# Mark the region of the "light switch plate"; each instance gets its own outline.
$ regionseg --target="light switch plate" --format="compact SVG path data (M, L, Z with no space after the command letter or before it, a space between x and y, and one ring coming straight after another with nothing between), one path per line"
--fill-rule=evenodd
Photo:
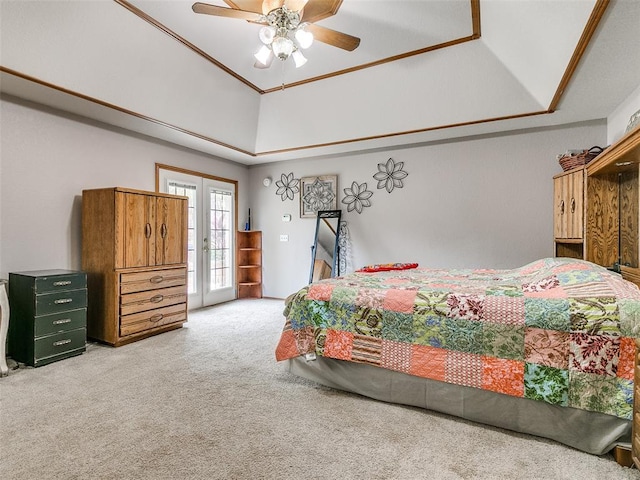
M287 235L280 235L280 241L283 242L288 242L289 240L289 236Z
M282 216L282 221L285 222L290 222L291 220L291 216L290 214L286 214Z

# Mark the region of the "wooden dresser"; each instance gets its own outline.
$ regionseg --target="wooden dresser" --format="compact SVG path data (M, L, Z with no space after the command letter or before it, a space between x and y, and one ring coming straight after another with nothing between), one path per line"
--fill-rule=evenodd
M187 198L178 196L116 187L83 191L82 210L82 268L87 273L89 294L87 328L87 337L115 346L121 345L182 326L187 319Z
M87 282L85 273L67 270L41 270L35 271L9 273L9 289L10 315L8 341L10 356L15 360L31 366L37 367L80 354L86 351Z
M587 166L587 213L586 236L586 259L594 263L619 270L624 278L640 286L640 128L636 128L608 148ZM631 457L636 466L640 469L640 341L636 340L632 449Z

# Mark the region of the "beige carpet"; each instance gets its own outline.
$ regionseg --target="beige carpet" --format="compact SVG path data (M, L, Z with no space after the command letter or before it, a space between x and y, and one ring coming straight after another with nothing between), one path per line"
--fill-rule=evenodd
M619 467L609 456L599 457L585 454L553 442L482 426L423 410L387 404L318 386L287 373L285 365L274 362L274 350L283 324L281 300L245 300L197 311L183 328L116 349L92 344L85 354L36 369L21 367L0 380L0 479L439 479L640 479L638 470Z

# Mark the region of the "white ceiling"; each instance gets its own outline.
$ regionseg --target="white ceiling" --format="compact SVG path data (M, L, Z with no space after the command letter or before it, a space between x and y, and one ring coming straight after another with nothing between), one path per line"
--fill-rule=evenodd
M291 61L275 61L269 70L253 68L259 26L242 20L194 14L191 0L143 0L27 1L1 0L0 87L3 92L249 165L281 160L421 143L448 138L606 118L640 83L640 0L434 0L420 1L344 0L336 14L316 23L361 38L360 46L351 53L316 41L305 53L309 62L297 70ZM473 10L480 12L480 36L474 33ZM588 44L580 36L595 31ZM228 6L218 0L206 3Z

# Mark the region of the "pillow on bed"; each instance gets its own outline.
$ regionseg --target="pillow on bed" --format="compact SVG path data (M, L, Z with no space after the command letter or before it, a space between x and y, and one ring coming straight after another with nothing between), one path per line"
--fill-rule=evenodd
M368 273L384 271L413 269L418 267L418 263L390 263L386 264L380 264L368 265L356 271L359 272L363 272Z

